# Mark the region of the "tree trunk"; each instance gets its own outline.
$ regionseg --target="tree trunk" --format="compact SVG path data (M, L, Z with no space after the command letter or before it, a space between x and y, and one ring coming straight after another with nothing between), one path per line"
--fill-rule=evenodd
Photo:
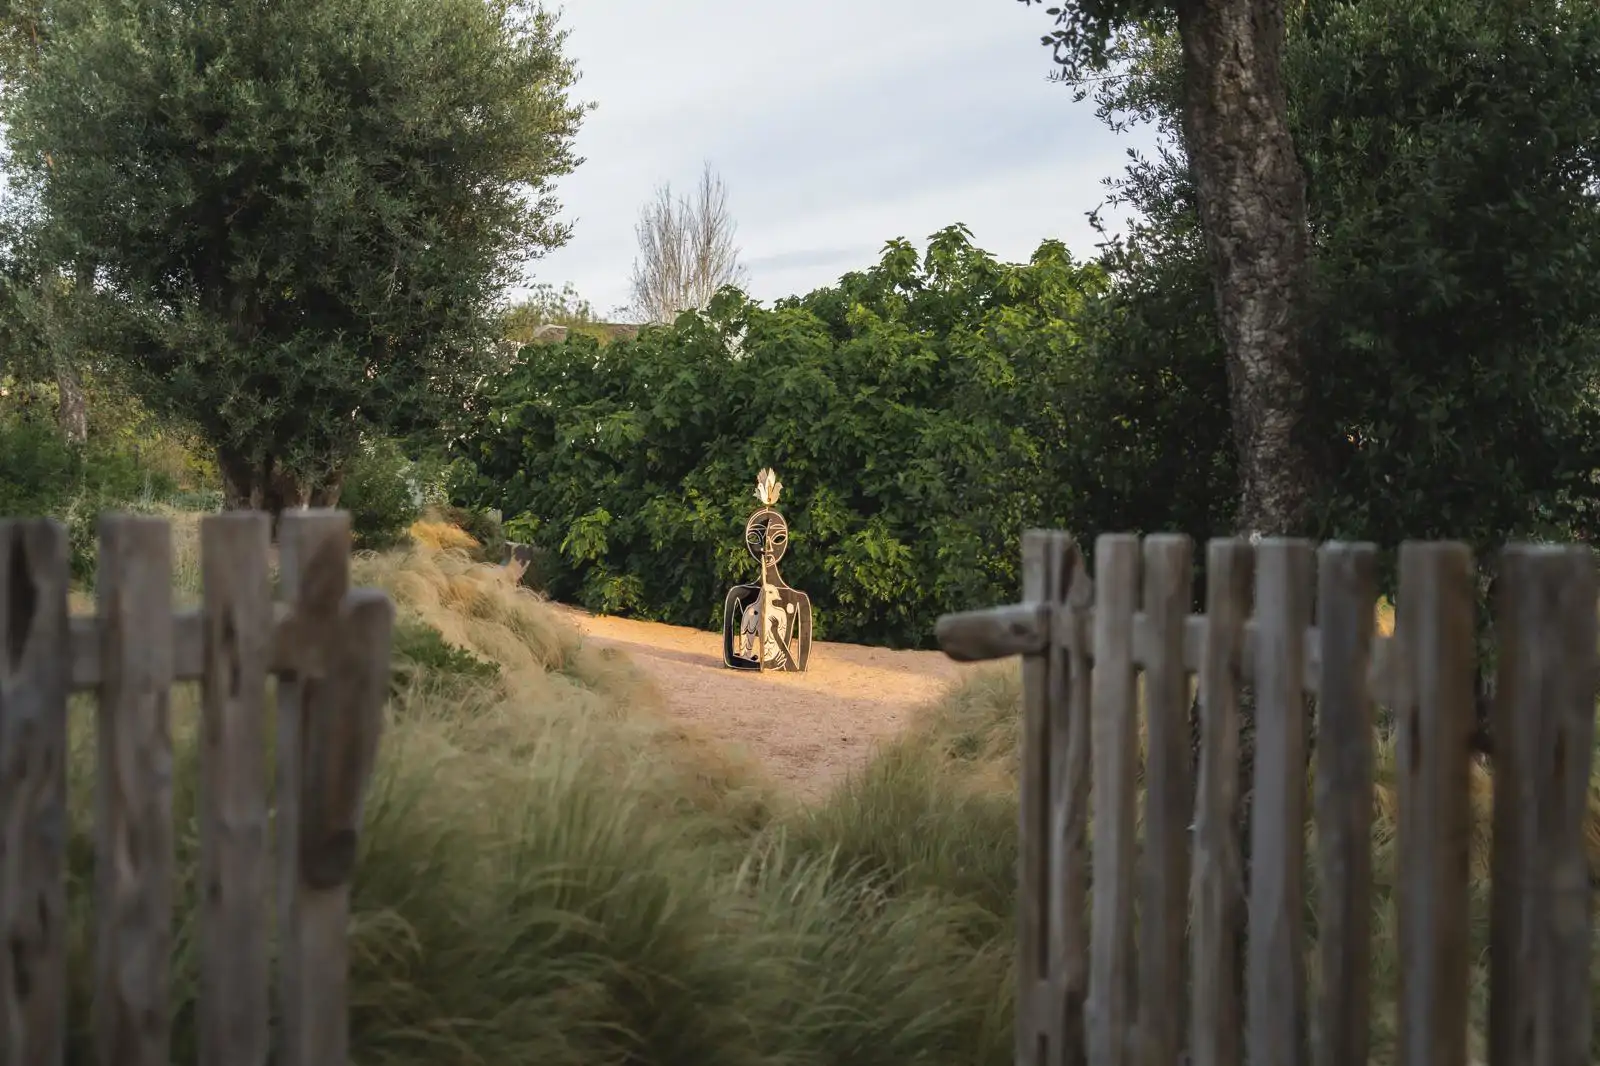
M262 508L263 500L258 467L246 456L227 447L219 447L217 453L218 467L223 486L224 508L228 510L258 510Z
M224 508L231 510L264 510L272 516L272 537L276 540L279 523L284 510L307 506L312 495L303 479L281 465L270 455L258 461L232 449L218 448L218 465L224 488ZM337 487L333 496L337 500Z
M341 496L344 470L340 468L332 471L312 485L308 497L308 506L315 508L337 508Z
M88 434L88 401L78 372L63 355L57 354L55 375L58 391L57 423L64 440L78 446L86 443Z
M86 443L88 434L88 401L76 360L81 359L92 334L89 327L95 268L92 262L84 260L77 262L71 302L70 327L64 338L58 329L53 334L56 340L53 356L58 394L57 422L63 438L70 443L80 445Z
M1283 535L1306 532L1317 472L1304 437L1308 363L1302 348L1302 317L1308 282L1308 235L1304 177L1293 147L1282 68L1285 39L1283 0L1183 0L1177 5L1185 62L1183 123L1226 349L1232 423L1239 460L1241 492L1237 526L1244 534Z

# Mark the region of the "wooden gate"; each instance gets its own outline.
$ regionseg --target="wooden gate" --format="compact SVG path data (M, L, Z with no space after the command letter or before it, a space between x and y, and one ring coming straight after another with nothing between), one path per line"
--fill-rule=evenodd
M202 1066L262 1066L274 1041L283 1066L344 1066L347 1049L347 919L363 796L376 752L388 682L393 606L383 592L349 588L350 525L345 513L306 510L282 517L279 570L288 603L274 606L269 578L269 517L235 512L203 519L201 528L203 607L173 612L171 530L165 519L110 515L101 521L95 615L68 616L68 533L50 520L0 520L0 923L8 953L0 970L0 1062L17 1066L57 1066L65 1056L68 696L75 689L98 695L93 1013L97 1061L108 1066L169 1066L174 839L169 694L174 682L199 681L201 689L199 1040ZM270 822L275 829L278 1030L269 1033ZM270 809L265 755L268 675L276 675L276 806Z
M1371 1049L1375 702L1392 710L1399 760L1396 926L1399 940L1398 1061L1415 1066L1468 1062L1470 779L1475 708L1475 562L1463 544L1409 542L1399 550L1398 621L1392 638L1375 635L1376 548L1363 544L1220 540L1207 545L1204 615L1190 615L1193 549L1187 537L1107 535L1096 540L1094 581L1070 536L1032 531L1024 539L1024 603L942 618L938 638L948 655L967 662L1023 655L1024 695L1021 785L1016 1062L1021 1066L1137 1066L1367 1063ZM1490 1064L1586 1064L1590 1060L1590 874L1584 846L1597 679L1596 564L1588 546L1511 546L1501 557L1496 606L1488 1043ZM1241 860L1239 775L1240 689L1253 688L1255 741L1248 879ZM1307 827L1313 829L1318 973L1306 974ZM1145 746L1143 840L1136 836L1141 713ZM1198 695L1198 740L1189 715Z

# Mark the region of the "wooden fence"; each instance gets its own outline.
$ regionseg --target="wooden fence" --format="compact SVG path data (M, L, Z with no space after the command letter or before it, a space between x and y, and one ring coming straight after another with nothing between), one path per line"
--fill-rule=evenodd
M1096 541L1094 582L1066 534L1034 532L1024 538L1024 603L941 619L939 641L951 657L969 662L1023 654L1024 686L1016 1060L1020 1066L1137 1066L1366 1063L1370 1056L1375 702L1391 708L1398 747L1398 832L1394 898L1399 960L1397 1061L1414 1066L1468 1062L1470 767L1475 711L1475 563L1462 544L1412 542L1401 547L1395 634L1375 635L1376 549L1359 544L1221 540L1207 546L1204 615L1191 615L1192 545L1186 537L1107 535ZM1597 678L1596 566L1590 548L1513 546L1502 555L1497 585L1487 1061L1493 1065L1587 1063L1590 1049L1590 874L1584 846ZM1255 740L1249 874L1242 870L1239 785L1240 685L1254 689ZM1307 981L1305 868L1308 813L1315 841L1317 980ZM1145 731L1143 836L1136 842L1140 707ZM1190 674L1198 675L1199 737L1192 736Z
M174 682L200 682L201 720L198 1022L201 1066L262 1066L273 1043L283 1066L344 1066L347 1049L347 918L363 795L375 756L388 680L393 606L382 592L349 588L349 520L342 512L306 511L283 516L279 575L289 603L274 606L269 575L269 519L253 512L208 517L201 523L203 605L198 611L173 611L171 529L164 519L112 515L101 520L94 617L68 616L69 541L61 524L45 520L0 520L0 919L7 950L0 972L0 1064L58 1066L65 1060L67 981L68 693L86 689L98 694L92 1021L96 1061L105 1066L168 1066L172 1015L169 988L175 866L170 695ZM269 821L276 837L277 1031L269 1030ZM267 776L267 676L277 675L275 808L269 808Z

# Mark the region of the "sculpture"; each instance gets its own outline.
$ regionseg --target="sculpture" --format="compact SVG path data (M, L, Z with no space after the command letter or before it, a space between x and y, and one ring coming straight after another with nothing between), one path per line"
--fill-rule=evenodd
M745 529L745 546L761 567L757 583L734 586L726 596L724 614L724 662L729 668L762 671L805 672L811 640L811 608L808 595L785 585L777 568L788 544L788 524L775 507L782 487L770 467L759 473L755 495L762 505L749 516Z

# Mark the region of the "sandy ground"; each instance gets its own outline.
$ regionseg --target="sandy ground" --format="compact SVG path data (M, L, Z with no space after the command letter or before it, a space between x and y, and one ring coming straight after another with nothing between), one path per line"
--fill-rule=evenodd
M590 641L622 651L651 677L665 698L669 712L708 734L757 758L778 781L805 798L817 797L851 769L865 762L875 743L902 728L913 709L936 698L972 667L954 663L938 652L903 651L819 642L813 644L806 674L757 673L727 669L722 662L721 634L634 620L594 616L564 608Z

